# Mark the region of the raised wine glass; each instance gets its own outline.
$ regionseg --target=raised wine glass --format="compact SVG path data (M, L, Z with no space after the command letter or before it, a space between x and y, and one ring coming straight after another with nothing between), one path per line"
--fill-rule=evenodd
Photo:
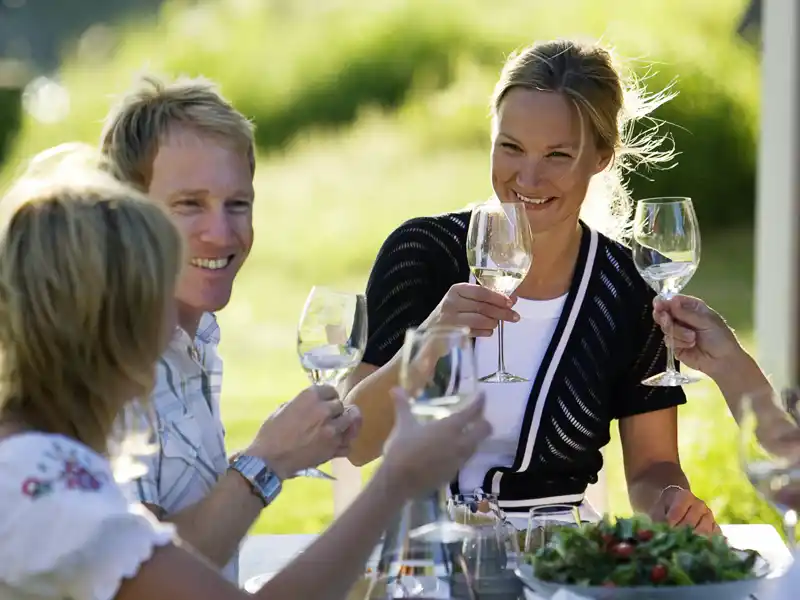
M758 493L781 514L788 543L793 550L796 546L796 532L800 502L800 428L786 405L785 397L797 397L798 390L785 390L780 392L767 389L756 393L752 393L742 399L739 427L739 447L741 467Z
M632 248L635 266L648 285L664 299L670 299L684 288L697 270L700 258L700 233L696 215L691 199L680 197L668 197L642 200L637 203L634 219ZM701 378L682 373L676 369L673 349L667 344L667 364L665 372L654 375L643 381L644 386L674 387L696 382Z
M337 292L327 288L315 286L311 291L306 301L298 327L297 348L301 364L314 384L338 385L360 362L366 346L367 336L367 317L366 300L363 295Z
M472 343L468 329L462 327L434 326L429 328L411 329L407 331L402 351L399 382L410 398L412 412L421 420L432 420L445 418L473 401L477 392L477 384ZM471 534L471 528L450 520L447 513L448 487L444 486L430 498L431 509L437 516L434 521L419 528L413 534L417 536L443 543L450 543L463 539Z
M364 295L338 292L324 287L314 286L310 292L303 309L297 332L297 349L301 364L308 374L313 385L327 384L336 387L361 361L366 345L368 332L366 299ZM307 468L295 475L332 480L336 478L317 468Z
M502 203L495 199L473 208L467 239L467 257L470 268L477 282L482 286L493 291L509 296L516 290L527 274L532 264L532 235L524 204L516 202ZM503 328L505 323L501 320L498 327L498 366L496 372L480 378L481 382L493 383L526 382L526 378L506 372L504 360Z

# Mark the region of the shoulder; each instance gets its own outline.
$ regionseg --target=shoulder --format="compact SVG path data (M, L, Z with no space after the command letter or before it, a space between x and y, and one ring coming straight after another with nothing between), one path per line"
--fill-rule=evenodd
M95 578L93 565L102 563L109 567L111 558L119 558L120 573L113 573L107 570L102 574L105 593L117 585L121 577L123 562L127 568L138 566L155 545L162 545L172 540L173 530L156 522L141 509L131 507L113 478L107 460L77 442L61 436L31 433L12 437L0 442L0 530L0 580L22 591L32 588L47 590L49 595L70 597L76 578L86 582Z
M627 300L636 304L645 303L649 305L656 294L647 284L640 275L634 263L632 250L628 244L622 241L612 239L601 233L597 232L598 242L596 259L600 275L606 287L613 287L616 293Z
M465 248L471 212L462 211L430 216L418 217L407 220L391 232L382 245L375 263L373 274L392 270L394 266L403 263L459 273L465 268L466 262Z
M470 212L456 212L431 216L415 217L404 222L389 234L384 245L390 244L396 246L409 242L415 242L427 249L434 249L444 247L463 247L466 242L467 231L469 226Z

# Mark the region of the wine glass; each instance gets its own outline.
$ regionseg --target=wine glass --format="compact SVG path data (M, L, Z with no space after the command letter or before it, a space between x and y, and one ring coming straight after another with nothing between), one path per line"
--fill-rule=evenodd
M516 202L502 203L498 201L490 201L476 207L472 212L467 241L467 257L470 268L477 282L482 286L493 291L510 296L522 282L531 267L532 259L532 235L524 204ZM481 382L493 383L524 382L528 379L506 372L504 360L503 328L505 323L501 320L498 327L498 366L496 372L480 378Z
M565 505L553 504L534 507L529 510L528 525L523 549L527 553L533 553L537 550L550 544L556 532L562 527L578 527L581 523L581 518L579 508L572 505Z
M298 327L297 348L301 364L314 384L338 385L361 361L367 343L367 317L366 300L364 295L343 293L316 286L311 291L306 301Z
M422 420L433 420L445 418L473 401L477 392L477 382L475 372L473 349L468 329L463 327L436 326L428 328L411 329L406 332L400 363L399 384L407 393L410 399L412 413ZM429 499L437 516L435 520L418 529L415 533L443 543L458 541L471 534L471 528L454 522L447 517L447 505L448 489L445 485Z
M649 286L665 299L669 299L681 292L696 271L700 260L700 233L696 215L691 199L679 197L645 199L637 203L634 219L633 236L633 257L636 268ZM698 377L684 374L676 369L673 349L668 344L666 371L648 378L641 383L648 386L674 387L699 381Z
M776 392L770 389L750 394L742 399L739 423L739 449L741 466L751 483L763 498L769 502L782 516L784 528L790 549L794 549L796 545L796 532L800 502L800 430L792 415L787 412L783 400L787 393L796 398L797 391Z
M144 476L148 470L148 465L140 459L156 454L160 448L157 433L157 420L154 407L148 401L132 400L121 409L114 422L107 443L107 450L112 472L116 481L120 483L126 483Z

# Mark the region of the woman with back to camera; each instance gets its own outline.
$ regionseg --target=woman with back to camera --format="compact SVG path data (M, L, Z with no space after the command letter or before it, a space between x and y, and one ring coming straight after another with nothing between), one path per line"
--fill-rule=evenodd
M118 413L134 398L147 398L155 376L154 365L175 326L173 316L174 285L183 260L180 236L162 207L96 169L87 169L79 153L54 153L34 161L33 169L0 203L0 507L0 598L11 600L134 600L233 600L253 597L232 586L216 570L180 544L171 525L159 523L142 505L130 506L114 480L107 457L107 441ZM422 427L415 421L404 398L396 399L397 424L384 463L362 494L332 527L254 596L265 600L342 599L359 576L376 541L406 500L446 482L490 431L480 400L444 421Z
M482 385L487 397L487 416L495 431L463 469L452 486L452 492L471 493L475 488L498 495L501 508L518 516L534 506L558 503L582 504L587 485L596 481L602 465L601 448L609 442L609 422L618 419L630 500L633 508L674 524L688 524L705 533L718 530L708 506L692 494L678 455L677 406L686 402L682 388L646 387L639 382L665 368L666 360L663 336L651 316L653 293L638 274L625 242L631 202L621 177L627 168L669 161L673 152L658 150L664 139L653 130L634 138L632 124L671 97L665 93L649 95L621 76L609 52L599 46L559 40L535 44L507 60L492 100L491 180L496 200L523 203L533 234L533 265L512 299L480 287L471 278L465 250L470 212L414 218L401 225L385 241L374 264L367 288L370 336L363 363L349 379L347 401L360 407L364 424L349 459L359 466L377 457L393 422L387 392L396 384L403 333L409 327L439 324L468 326L476 339L476 356L481 373L489 373L496 363L498 321L505 321L505 354L509 372L527 377L529 382Z

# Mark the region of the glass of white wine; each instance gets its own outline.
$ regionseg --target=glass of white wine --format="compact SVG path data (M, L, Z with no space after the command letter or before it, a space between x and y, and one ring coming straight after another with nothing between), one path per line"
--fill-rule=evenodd
M115 419L107 443L108 457L115 480L119 483L126 483L144 476L148 470L147 463L141 459L158 453L159 445L157 430L157 419L154 407L148 401L132 400L125 405Z
M323 287L315 286L311 291L306 301L298 327L297 348L301 364L314 384L338 385L361 361L367 343L367 311L365 295L338 292Z
M475 371L473 347L468 329L462 327L434 326L429 328L411 329L407 331L402 350L399 379L399 383L409 396L412 412L419 420L430 420L443 419L466 406L475 399L478 389ZM448 487L444 486L429 499L428 506L436 518L430 523L416 529L413 533L414 537L445 544L459 541L472 534L471 527L452 521L448 515Z
M788 543L793 550L796 546L796 531L800 506L800 430L794 417L788 412L785 401L786 396L796 397L799 390L785 390L781 392L769 389L750 394L742 399L739 427L739 452L741 466L755 490L781 514Z
M647 284L663 298L670 299L681 292L691 279L698 267L700 259L700 231L692 199L681 197L666 197L642 200L637 203L634 219L632 248L635 266ZM674 387L696 382L701 378L682 373L676 369L673 349L668 346L666 371L643 380L644 385L662 387Z
M532 235L524 204L520 203L503 203L493 200L476 207L472 212L467 241L467 257L471 271L480 285L495 292L509 296L517 289L527 274L532 264ZM526 382L526 378L506 372L504 357L503 328L505 323L501 320L498 327L498 366L496 372L480 378L481 382L493 383Z

